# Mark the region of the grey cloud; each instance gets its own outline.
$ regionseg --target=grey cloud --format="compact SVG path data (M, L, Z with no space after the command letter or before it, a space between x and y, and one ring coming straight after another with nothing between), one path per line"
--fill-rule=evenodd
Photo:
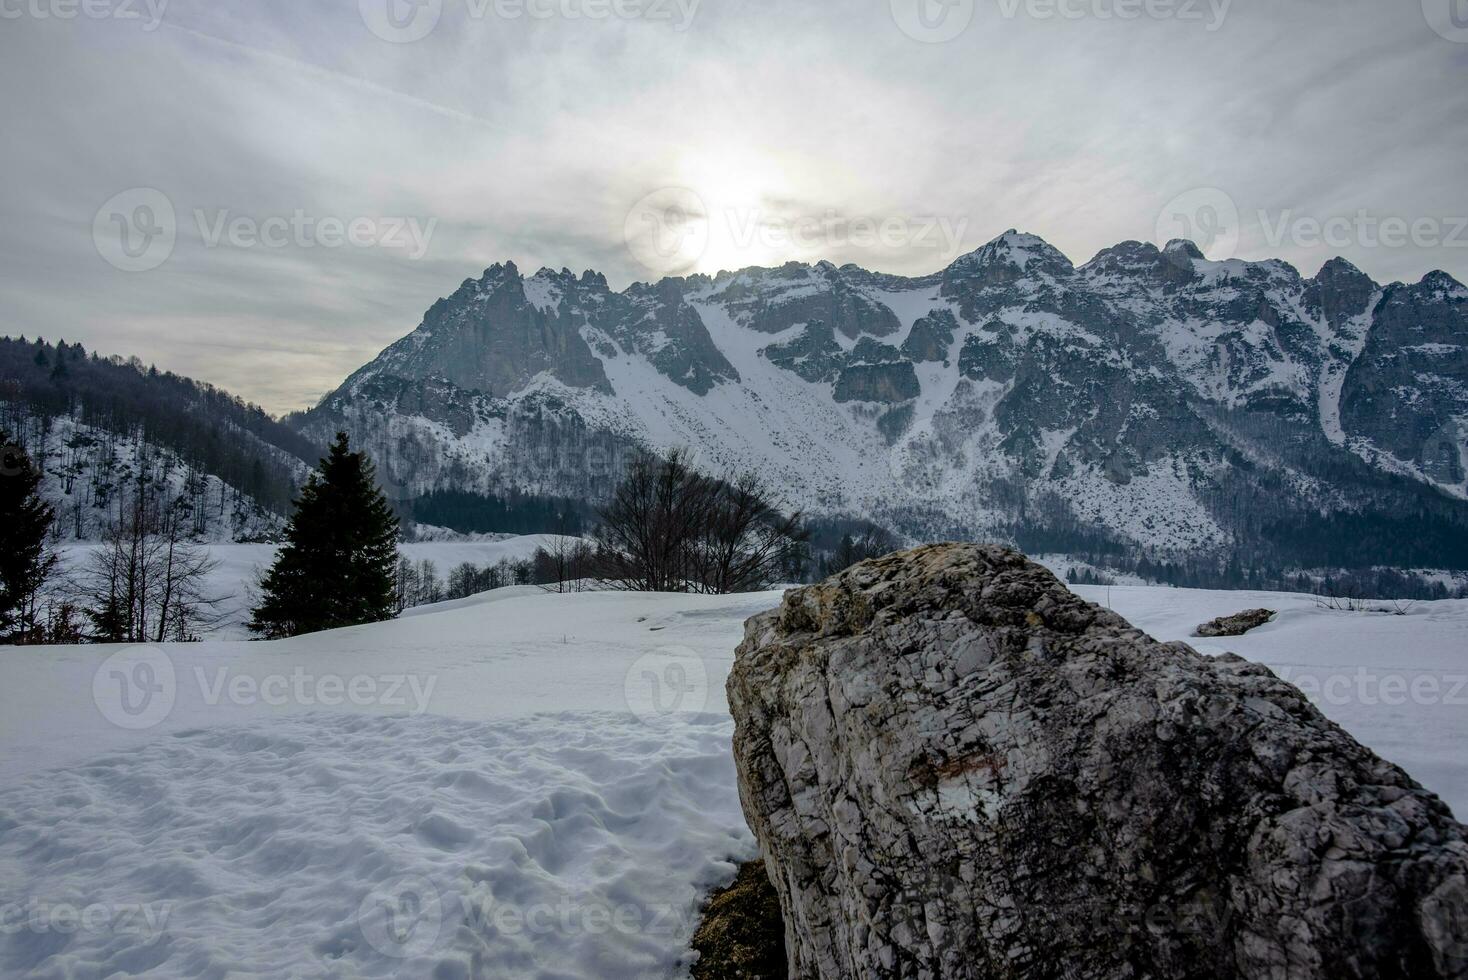
M439 27L417 43L389 44L368 31L355 0L317 3L173 0L158 31L115 21L0 20L4 184L0 186L0 254L9 270L0 294L0 331L72 338L222 384L279 412L300 407L417 323L427 305L494 261L604 271L616 287L648 276L623 243L623 225L634 203L660 186L690 186L714 208L784 221L943 217L965 230L965 250L1012 226L1038 233L1079 262L1121 239L1152 239L1163 205L1191 188L1220 188L1240 210L1239 256L1285 258L1310 273L1339 252L1379 279L1415 279L1437 267L1468 280L1468 246L1386 248L1267 240L1282 214L1321 220L1357 214L1410 219L1468 216L1464 160L1468 48L1437 36L1415 2L1235 0L1220 30L1174 21L1042 18L981 1L969 29L945 44L918 44L896 26L888 0L830 0L821 4L703 0L686 32L656 22L474 19L465 0L446 0ZM263 221L302 210L317 218L414 217L439 222L423 259L385 248L208 248L192 223L195 208ZM181 225L173 256L152 272L122 273L103 261L92 243L92 221L103 201L131 187L157 187L175 204ZM858 247L832 239L823 250L742 249L713 241L699 268L823 258L907 274L932 272L948 259L924 248Z

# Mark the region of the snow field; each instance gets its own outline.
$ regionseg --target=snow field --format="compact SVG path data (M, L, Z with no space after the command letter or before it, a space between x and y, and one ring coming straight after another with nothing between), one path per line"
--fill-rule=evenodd
M237 977L642 977L667 975L681 965L705 890L733 876L729 858L752 856L752 844L735 801L723 789L734 782L727 720L710 718L663 731L610 714L567 714L495 722L316 714L260 727L185 730L12 788L1 802L0 875L23 891L7 898L6 935L0 938L0 974L17 977L107 977L120 974L210 978ZM70 910L91 910L92 925L69 929Z
M778 601L778 594L724 598L608 594L550 595L528 586L434 607L399 621L274 643L211 642L167 647L73 647L0 653L0 977L90 978L140 973L161 977L658 977L685 972L697 910L709 888L732 879L735 863L756 853L737 798L722 683L746 617Z
M756 850L740 811L723 685L746 618L779 602L779 592L725 598L594 593L557 595L520 587L420 610L403 620L272 643L209 642L183 646L0 650L0 977L87 978L142 974L152 977L644 978L685 976L699 901ZM1118 587L1078 587L1162 640L1186 639L1198 623L1257 605L1280 611L1275 622L1235 640L1188 640L1207 653L1235 652L1264 663L1311 692L1324 712L1464 813L1468 806L1468 602L1420 603L1401 616L1328 611L1309 596Z

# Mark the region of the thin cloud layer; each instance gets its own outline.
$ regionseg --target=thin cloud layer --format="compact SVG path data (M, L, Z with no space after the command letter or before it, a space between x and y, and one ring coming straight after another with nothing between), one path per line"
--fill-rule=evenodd
M0 74L6 181L0 190L1 332L81 341L218 383L279 412L304 407L417 322L428 304L495 261L604 271L615 286L661 274L825 258L903 274L931 272L1011 226L1040 234L1078 262L1123 239L1154 240L1187 223L1215 257L1286 258L1308 274L1339 253L1381 280L1416 279L1434 268L1468 279L1468 192L1462 179L1468 40L1431 12L1434 3L1207 1L1128 5L1127 0L860 0L799 5L767 0L523 0L408 0L130 3L140 17L59 15L57 0L0 0ZM649 234L674 237L666 270L627 244L643 219L638 203L671 187L693 194L686 206L655 208Z

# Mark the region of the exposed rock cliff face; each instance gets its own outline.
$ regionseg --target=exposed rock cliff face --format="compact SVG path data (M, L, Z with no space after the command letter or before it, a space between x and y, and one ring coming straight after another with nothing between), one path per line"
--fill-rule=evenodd
M1380 286L1348 263L1335 260L1310 279L1284 262L1209 261L1189 242L1119 244L1079 266L1035 236L1009 232L932 275L909 279L824 263L673 278L614 291L600 274L496 265L432 307L419 325L295 423L319 443L345 428L396 480L392 491L406 499L434 491L582 496L601 504L616 480L587 479L584 466L561 464L566 446L583 438L624 447L695 447L708 473L753 470L781 491L784 504L812 515L869 519L916 540L993 537L1059 550L1095 551L1098 537L1127 553L1192 562L1204 557L1292 569L1381 565L1380 551L1361 544L1404 515L1422 515L1423 526L1395 530L1402 568L1461 568L1468 506L1468 290L1441 273L1411 285ZM510 458L549 461L549 465L506 466Z
M1298 691L1263 667L1154 641L1112 613L1077 598L1047 571L1014 552L994 547L941 545L862 564L823 584L790 592L780 608L751 620L728 684L742 797L781 898L792 976L976 978L1269 978L1273 980L1468 977L1468 832L1441 801L1323 717Z
M1412 462L1439 483L1463 485L1465 457L1460 448L1463 396L1468 390L1468 329L1464 328L1468 306L1468 291L1445 275L1427 276L1419 288L1389 287L1377 311L1376 326L1347 376L1340 416L1348 431L1363 433L1396 458ZM1401 399L1402 393L1411 391L1411 398Z

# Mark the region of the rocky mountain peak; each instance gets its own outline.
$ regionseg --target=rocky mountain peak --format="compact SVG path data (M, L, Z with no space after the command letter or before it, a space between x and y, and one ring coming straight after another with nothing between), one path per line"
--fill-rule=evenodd
M998 283L1012 281L1022 276L1045 272L1054 275L1067 275L1075 270L1069 258L1039 237L1011 229L974 251L962 256L949 266L946 275L950 277L976 277L987 282Z
M523 278L516 264L512 261L507 261L503 263L496 263L486 269L481 278L482 281L492 282L501 281L518 281Z
M1445 271L1437 270L1425 275L1418 285L1422 288L1443 299L1458 300L1468 298L1468 290L1457 280Z
M1030 519L1035 501L1046 500L1045 517L1168 553L1219 553L1257 545L1258 526L1241 527L1237 515L1254 507L1299 524L1334 508L1415 513L1420 493L1447 507L1468 496L1457 440L1468 411L1462 286L1444 273L1382 290L1354 265L1334 260L1309 281L1284 262L1206 261L1195 244L1124 242L1102 251L1080 270L1039 237L1010 230L936 275L908 279L825 262L664 279L611 292L601 274L547 268L524 280L513 263L498 264L428 311L421 328L388 349L329 399L319 429L329 438L352 411L389 455L403 453L398 433L419 424L425 447L408 462L441 454L456 459L451 476L422 475L421 485L447 489L504 485L566 494L587 492L585 485L519 456L524 439L563 448L557 425L582 440L707 447L710 460L760 471L810 513L869 518L915 536L988 536ZM499 421L523 411L535 421L516 431ZM516 464L484 463L489 446ZM549 403L560 414L553 426L539 410ZM1237 431L1220 432L1219 411Z
M1102 250L1083 268L1104 267L1115 270L1140 270L1148 268L1154 264L1161 255L1160 250L1153 243L1130 240Z
M1175 239L1168 242L1163 250L1164 254L1170 257L1177 258L1185 257L1190 260L1201 261L1207 260L1204 254L1194 241L1186 239Z
M1366 274L1355 265L1343 257L1338 256L1326 261L1317 275L1317 279L1321 279L1335 281L1365 277Z
M1326 321L1335 333L1339 334L1355 326L1352 321L1366 313L1370 304L1380 287L1367 275L1353 264L1343 258L1337 257L1327 262L1308 286L1308 295L1320 305Z

